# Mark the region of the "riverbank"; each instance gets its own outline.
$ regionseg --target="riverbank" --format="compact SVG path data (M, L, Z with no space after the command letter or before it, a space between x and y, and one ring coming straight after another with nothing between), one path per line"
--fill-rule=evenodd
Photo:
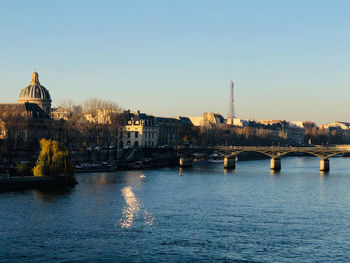
M141 147L136 149L131 149L125 152L117 162L117 166L118 170L122 170L145 169L149 169L165 167L171 167L179 165L179 157L175 149L146 148L142 149Z
M9 177L3 176L0 180L0 192L18 191L23 190L32 189L53 190L65 187L70 187L75 185L78 183L74 178L65 176L49 176L37 177L33 176L19 177Z

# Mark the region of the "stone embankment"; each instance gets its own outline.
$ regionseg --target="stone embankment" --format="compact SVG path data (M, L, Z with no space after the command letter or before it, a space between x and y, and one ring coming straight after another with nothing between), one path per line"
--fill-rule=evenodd
M179 164L179 157L174 149L131 149L125 152L118 161L117 164L118 169L125 170L133 169L137 169L154 168L175 166Z
M2 175L0 178L0 192L17 191L22 190L33 189L50 190L54 190L59 189L63 187L67 187L76 185L77 181L73 177L61 176L47 176L37 177L33 176L17 177L10 177L7 175Z

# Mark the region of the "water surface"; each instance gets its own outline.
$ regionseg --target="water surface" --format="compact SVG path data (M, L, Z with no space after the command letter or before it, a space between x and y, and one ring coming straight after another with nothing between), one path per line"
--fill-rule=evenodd
M350 254L350 158L332 158L330 174L319 174L319 159L312 157L290 157L282 159L282 172L273 174L269 171L269 160L237 162L236 171L225 171L222 164L196 165L191 169L168 168L153 170L82 174L76 175L79 183L74 189L55 193L47 193L35 190L0 194L0 262L94 262L98 261L113 262L298 262L350 262Z

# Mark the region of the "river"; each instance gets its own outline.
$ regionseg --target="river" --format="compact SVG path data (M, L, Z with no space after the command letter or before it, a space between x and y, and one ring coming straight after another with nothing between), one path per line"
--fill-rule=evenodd
M270 173L268 160L261 160L236 162L236 171L224 171L223 164L200 164L188 169L171 168L137 171L118 171L114 173L99 173L77 174L78 185L71 190L51 193L33 190L0 194L0 262L187 262L350 262L350 158L330 158L331 172L322 175L319 170L319 159L314 157L287 157L282 160L282 169L280 173Z

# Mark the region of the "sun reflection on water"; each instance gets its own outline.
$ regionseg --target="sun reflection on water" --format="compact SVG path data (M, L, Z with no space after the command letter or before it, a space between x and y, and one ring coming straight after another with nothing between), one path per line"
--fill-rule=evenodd
M138 215L140 211L142 206L135 196L130 185L122 189L122 194L125 200L127 205L123 210L123 217L120 221L120 224L121 228L126 228L124 229L130 228L133 224L134 218ZM152 226L154 222L155 218L148 211L144 210L144 219L146 224L150 226Z

